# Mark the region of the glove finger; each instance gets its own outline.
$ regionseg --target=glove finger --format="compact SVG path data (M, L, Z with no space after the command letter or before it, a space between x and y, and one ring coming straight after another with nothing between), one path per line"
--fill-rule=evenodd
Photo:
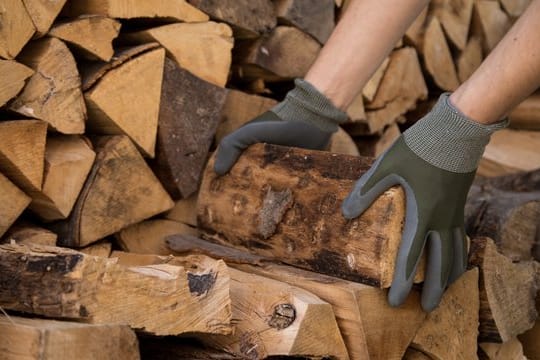
M422 307L426 312L430 312L438 306L448 282L450 271L453 264L453 254L454 248L452 242L452 233L448 230L442 231L430 231L428 237L428 254L427 265L421 300Z
M467 256L468 252L467 245L467 241L465 231L463 227L459 227L453 229L453 237L452 242L454 249L454 255L452 267L449 277L448 284L452 283L457 279L466 271L467 265Z

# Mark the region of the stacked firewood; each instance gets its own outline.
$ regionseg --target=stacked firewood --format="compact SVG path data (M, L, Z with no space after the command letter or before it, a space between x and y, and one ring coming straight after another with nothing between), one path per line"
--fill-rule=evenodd
M267 0L3 0L0 11L0 358L71 359L261 359L269 357L355 359L540 359L539 347L540 221L540 95L532 95L510 115L513 128L496 133L486 152L466 207L467 232L471 236L469 270L447 290L438 309L427 315L419 306L420 287L415 287L403 307L391 309L386 301L403 224L405 197L399 186L386 191L360 218L346 222L338 208L356 180L400 133L428 111L441 92L453 90L466 80L527 6L528 0L436 0L422 13L347 110L350 120L334 137L328 153L260 144L250 147L227 176L219 177L212 171L212 153L221 138L277 103L292 86L293 79L304 75L351 1ZM415 282L424 280L422 263Z

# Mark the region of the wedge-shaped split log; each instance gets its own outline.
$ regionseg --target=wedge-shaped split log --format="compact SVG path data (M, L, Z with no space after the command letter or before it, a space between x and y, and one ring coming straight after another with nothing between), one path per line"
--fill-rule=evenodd
M2 3L2 25L0 28L0 58L11 59L16 57L35 32L35 28L22 0L4 0Z
M0 304L3 308L56 318L70 318L93 324L122 324L157 335L177 335L190 332L229 334L231 330L231 300L229 296L229 274L224 261L207 261L196 270L168 264L132 267L117 264L115 259L91 256L66 248L16 245L0 245L0 283L5 284L0 290Z
M0 173L0 238L15 221L31 201L30 197L28 196L15 185L10 180Z
M25 80L31 76L35 72L24 65L12 60L0 60L0 72L2 75L2 81L0 84L0 106L4 106L9 100L16 96L25 85Z
M66 2L66 0L22 0L29 14L36 29L36 36L40 37L46 34L56 18L59 14Z

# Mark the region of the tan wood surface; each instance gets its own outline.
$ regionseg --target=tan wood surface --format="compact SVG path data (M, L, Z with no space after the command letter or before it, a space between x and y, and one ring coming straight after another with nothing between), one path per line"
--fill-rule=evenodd
M480 0L476 0L474 5L475 7L476 20L479 25L484 37L484 51L488 52L492 50L509 29L511 25L511 23L507 15L501 8L499 1Z
M533 94L522 102L515 108L512 111L509 115L510 125L512 128L528 130L540 130L540 94Z
M432 12L439 20L448 38L458 49L463 50L465 47L467 42L473 9L474 0L436 0L430 4L432 7Z
M25 85L25 80L29 78L34 72L33 70L24 65L12 60L0 60L0 72L2 75L2 81L0 84L0 106L5 105L10 100L18 94Z
M15 221L31 201L30 197L28 196L15 185L10 180L0 173L0 236L2 236Z
M279 22L295 26L315 38L322 44L326 42L333 30L335 25L334 0L320 0L315 2L302 0L276 0L274 4Z
M164 214L165 218L171 220L195 227L197 226L197 200L198 194L196 193L187 198L176 201L174 207L168 211Z
M459 83L454 63L440 23L437 18L432 18L427 27L423 41L423 53L425 68L433 78L437 86L443 90L452 91L458 87Z
M35 32L35 28L31 18L26 9L22 0L4 0L0 6L2 17L2 25L0 29L0 57L6 59L12 59L16 57L24 46L31 38Z
M65 4L67 0L22 0L29 14L36 29L36 36L44 36L48 31L53 23Z
M472 74L480 65L483 59L482 52L482 45L480 37L471 37L462 51L457 58L456 63L458 74L459 81L463 82L469 78Z
M6 234L4 241L6 243L10 243L14 241L18 244L28 245L33 244L51 246L56 246L57 236L54 232L42 227L37 226L25 221L21 221L15 223Z

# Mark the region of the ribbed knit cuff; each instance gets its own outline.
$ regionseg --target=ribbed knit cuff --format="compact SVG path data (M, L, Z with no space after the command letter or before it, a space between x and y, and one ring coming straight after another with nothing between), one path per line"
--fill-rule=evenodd
M300 79L296 79L295 82L296 87L288 92L284 100L270 110L286 121L301 121L309 123L316 126L322 130L328 132L336 132L338 129L338 124L344 123L348 118L347 114L336 107L332 103L328 98L307 81Z
M466 173L476 170L481 157L492 133L507 126L509 121L506 119L496 123L487 125L481 124L468 118L452 105L449 99L450 93L444 93L430 112L403 134L405 142L413 152L426 161L439 168L456 173Z

